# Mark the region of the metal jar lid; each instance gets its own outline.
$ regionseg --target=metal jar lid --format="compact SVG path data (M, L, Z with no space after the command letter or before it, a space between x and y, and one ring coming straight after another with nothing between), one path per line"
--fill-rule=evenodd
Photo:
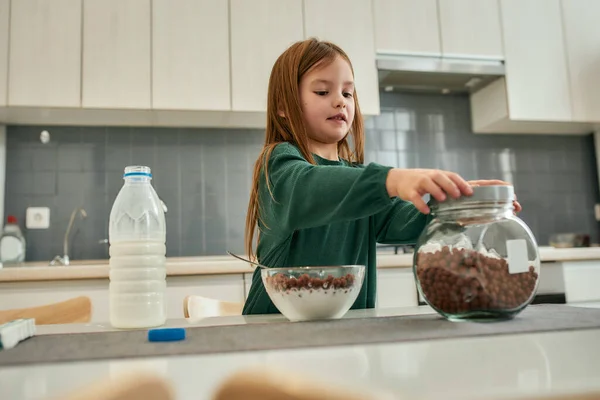
M446 200L442 202L439 202L432 197L430 201L430 207L440 210L448 209L458 207L467 204L473 205L479 203L511 203L515 200L514 187L506 185L493 185L489 186L473 186L473 194L470 196L462 196L457 199L447 196Z

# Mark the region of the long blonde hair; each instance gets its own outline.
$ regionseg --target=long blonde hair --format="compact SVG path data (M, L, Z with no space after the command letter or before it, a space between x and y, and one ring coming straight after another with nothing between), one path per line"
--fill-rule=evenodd
M352 65L346 53L339 47L332 43L311 38L303 41L296 42L280 55L273 66L270 77L268 89L267 119L265 144L254 166L253 180L246 220L245 237L246 252L250 257L254 257L253 242L260 217L259 196L259 181L264 169L267 185L269 184L268 173L268 161L272 152L276 145L285 142L291 143L298 147L304 158L311 164L316 164L309 149L309 136L303 121L299 90L299 84L302 77L315 66L325 66L332 62L339 56L348 62L353 73ZM338 151L341 158L354 163L364 163L364 136L363 119L359 106L356 90L353 95L355 106L355 115L348 135L338 143ZM352 136L353 148L352 150L347 137Z

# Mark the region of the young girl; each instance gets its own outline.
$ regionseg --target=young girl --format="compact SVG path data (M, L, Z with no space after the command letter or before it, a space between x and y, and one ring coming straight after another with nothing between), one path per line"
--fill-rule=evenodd
M292 45L276 60L271 73L268 90L267 122L265 146L255 165L252 190L246 222L246 250L252 257L255 232L258 238L256 256L261 264L272 267L335 265L366 265L364 284L352 309L374 308L376 296L376 243L414 244L428 221L429 208L421 197L427 193L441 202L448 196L471 195L473 185L506 184L500 181L479 181L467 182L455 173L438 170L412 169L397 169L372 163L364 166L364 130L350 60L343 50L332 43L309 39ZM260 270L256 268L243 314L278 313L265 290L261 279Z

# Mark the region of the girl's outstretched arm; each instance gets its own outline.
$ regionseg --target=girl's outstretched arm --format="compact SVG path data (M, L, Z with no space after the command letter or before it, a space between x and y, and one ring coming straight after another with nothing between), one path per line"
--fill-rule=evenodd
M374 215L376 237L378 243L387 244L415 244L419 236L431 218L431 214L422 214L412 203L399 199L395 199L392 205L385 210Z
M411 203L399 199L395 199L393 204L383 211L375 214L375 226L378 242L384 244L414 244L425 227L431 218L431 214L423 214ZM500 180L474 180L467 183L471 186L510 185L510 183ZM516 199L513 205L516 213L521 211L521 206Z
M350 168L346 166L315 166L306 161L293 145L286 143L277 146L270 157L268 168L270 191L266 184L261 185L260 195L263 206L261 210L270 229L278 228L286 232L363 218L384 210L393 202L386 189L386 179L390 168L375 164L370 164L364 168Z

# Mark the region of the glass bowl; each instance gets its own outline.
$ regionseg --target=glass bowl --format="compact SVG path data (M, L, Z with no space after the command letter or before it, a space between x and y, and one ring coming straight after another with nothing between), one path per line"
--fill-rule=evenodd
M261 269L261 275L263 283L269 296L279 311L290 321L300 321L330 319L338 319L345 315L355 301L362 287L365 271L365 266L359 265L349 265L345 266L319 266L275 268Z

